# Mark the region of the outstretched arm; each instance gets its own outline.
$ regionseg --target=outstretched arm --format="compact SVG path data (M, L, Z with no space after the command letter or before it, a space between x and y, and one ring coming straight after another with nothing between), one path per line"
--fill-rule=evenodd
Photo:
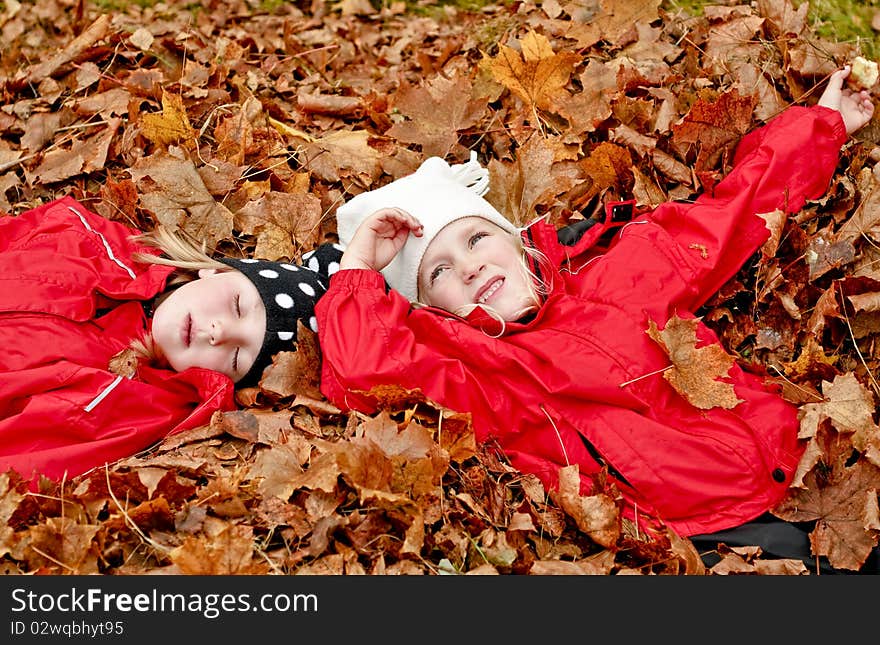
M423 227L417 219L402 209L396 208L384 208L375 212L363 221L347 246L340 262L340 269L365 269L380 271L388 265L403 247L410 233L418 237L422 235Z
M845 80L850 75L851 67L847 65L832 74L824 91L817 104L838 111L842 116L846 129L847 134L851 134L867 124L873 116L874 105L867 90L855 91L844 87Z

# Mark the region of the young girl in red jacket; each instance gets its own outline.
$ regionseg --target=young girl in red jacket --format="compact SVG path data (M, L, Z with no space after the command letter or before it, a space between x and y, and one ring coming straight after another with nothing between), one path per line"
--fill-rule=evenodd
M826 191L846 136L869 122L874 108L867 94L842 89L848 68L833 73L817 107L792 107L740 141L731 174L693 203L668 202L622 226L607 253L596 252L594 243L609 228L611 217L570 240L541 220L519 230L481 196L487 189L487 172L474 162L451 167L439 158L428 159L414 174L353 198L337 210L338 232L346 248L339 269L316 308L322 356L322 391L338 407L370 413L377 407L370 390L382 384L420 391L441 406L471 414L478 440L496 439L514 466L554 487L560 467L578 465L584 494L590 490L590 475L606 467L626 500L625 515L643 527L659 519L683 536L718 535L760 518L782 499L801 457L796 409L754 375L732 366L728 375L739 402L732 408L697 409L662 376L670 357L645 332L653 325L662 330L672 317L690 318L770 236L761 215L779 209L794 212ZM710 329L698 324L699 345L719 342ZM768 545L769 552L787 557L787 547ZM768 539L789 541L791 536L775 533Z
M340 252L328 247L306 257L313 268L259 260L214 260L190 244L161 231L148 235L93 213L71 198L65 197L16 216L0 217L0 388L0 473L13 468L37 487L41 476L60 481L139 452L167 435L209 423L213 411L234 409L234 387L254 385L277 351L295 349L298 321L314 329L314 301L322 294ZM121 357L131 347L142 357L132 369Z

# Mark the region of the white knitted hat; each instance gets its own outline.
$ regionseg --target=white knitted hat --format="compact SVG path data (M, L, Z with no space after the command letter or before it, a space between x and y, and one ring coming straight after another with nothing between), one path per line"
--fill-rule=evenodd
M404 247L382 272L389 285L413 303L417 298L417 282L419 265L429 244L444 226L464 217L480 216L513 234L520 230L481 196L489 189L489 172L476 161L476 153L472 150L469 162L462 164L450 165L440 157L431 157L424 161L415 173L401 178L377 189L359 194L336 210L337 232L343 245L348 245L358 227L368 216L381 209L396 207L408 212L423 225L423 236L417 237L410 234Z

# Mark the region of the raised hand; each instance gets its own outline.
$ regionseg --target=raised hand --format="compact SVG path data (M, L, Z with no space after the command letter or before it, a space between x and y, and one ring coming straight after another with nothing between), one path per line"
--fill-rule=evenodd
M380 271L388 265L403 247L410 233L417 237L422 235L423 227L417 219L402 209L396 208L382 208L365 219L358 228L343 254L340 264L340 269L368 269Z
M851 134L865 125L871 120L874 110L874 105L868 92L864 90L857 92L843 86L852 69L848 65L832 74L823 93L818 101L819 105L839 111L843 119L847 133Z

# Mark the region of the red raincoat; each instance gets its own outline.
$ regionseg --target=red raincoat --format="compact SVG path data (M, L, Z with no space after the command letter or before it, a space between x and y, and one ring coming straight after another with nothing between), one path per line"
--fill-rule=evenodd
M646 333L651 320L662 330L671 316L689 317L733 275L770 235L759 215L779 208L793 213L826 191L847 133L838 112L822 107L792 107L767 125L745 136L738 146L733 171L711 191L691 203L667 202L623 227L608 251L600 256L592 246L608 224L594 226L574 247L560 245L554 228L540 221L527 228L524 239L542 251L558 269L549 278L553 289L533 321L509 324L500 339L484 332L494 322L478 309L465 320L434 309L414 309L395 291L386 292L381 274L365 270L342 270L332 277L329 290L316 307L323 358L322 392L339 407L371 413L376 407L367 393L374 385L393 384L420 390L433 401L453 410L471 413L478 441L495 436L516 468L539 476L548 487L556 485L559 467L578 463L586 494L591 473L606 465L616 477L631 518L638 508L686 536L730 528L752 520L778 503L790 483L803 449L797 439L797 409L736 365L728 373L740 403L733 408L694 408L658 373L670 364L668 355ZM702 322L697 333L701 345L718 341Z
M234 408L232 380L217 372L194 368L181 373L141 365L135 378L123 378L108 370L108 361L144 331L148 323L142 304L163 290L172 268L133 262L130 255L136 250L148 251L128 239L136 230L98 216L67 196L15 217L0 217L0 473L12 468L29 478L38 473L54 479L76 476L93 468L132 455L172 433L207 423L215 410Z

